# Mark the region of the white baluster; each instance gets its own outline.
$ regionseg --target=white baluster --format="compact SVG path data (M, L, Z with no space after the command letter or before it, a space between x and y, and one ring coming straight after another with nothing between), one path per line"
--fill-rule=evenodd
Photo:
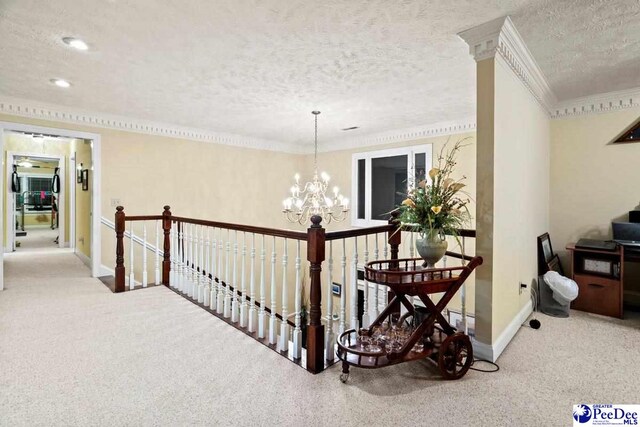
M130 266L129 283L129 287L132 291L135 287L134 261L134 221L130 221Z
M387 235L383 235L384 237L383 255L385 260L387 260L389 255L389 254L388 233ZM382 286L382 291L383 305L385 306L389 303L388 292L388 287L384 286L383 288Z
M279 349L281 352L288 351L289 334L288 315L288 288L287 277L288 255L288 249L287 240L285 237L284 241L282 262L283 270L282 275L283 279L282 284L282 320L280 324L280 338Z
M465 334L468 334L467 316L466 309L466 287L464 281L461 287L461 313L463 329ZM464 257L466 253L465 250L465 238L463 235L461 245L461 250L463 257L461 261L463 266L466 265L466 261Z
M215 310L217 306L217 284L216 280L217 271L216 267L217 257L217 240L215 237L215 229L214 227L212 234L213 239L211 243L211 256L210 265L211 273L210 306L209 306L211 310Z
M232 307L231 322L238 322L239 312L238 289L239 291L237 276L237 269L238 247L238 234L237 229L234 234L233 259L233 270L232 283L233 287L232 300Z
M273 246L271 260L271 303L270 307L271 311L269 326L269 344L277 344L277 324L278 320L276 316L277 309L276 292L276 274L275 270L276 266L276 240L273 236Z
M370 301L371 317L373 319L377 319L379 312L379 287L380 285L376 283L373 289L373 305ZM379 258L378 233L374 235L375 239L374 254L373 253L374 260L378 260Z
M169 278L170 283L170 287L175 289L176 285L176 263L175 252L176 248L175 241L175 228L172 223L170 231L170 248L171 266ZM159 251L158 245L156 243L156 253L160 252ZM157 227L156 230L157 233Z
M341 278L342 282L341 285L340 306L340 310L339 333L341 334L345 332L346 328L346 291L347 287L346 262L346 239L342 239L342 247L341 270Z
M255 233L252 233L252 239L250 257L250 298L248 314L248 331L252 333L256 331L257 317L256 303L255 286L255 258L256 254L255 245Z
M362 327L367 327L370 325L369 310L369 300L368 296L369 292L369 284L366 279L363 280L364 288L363 312L362 323ZM364 260L365 267L369 260L368 237L368 235L365 235Z
M218 238L218 261L217 276L218 280L217 284L218 288L216 312L220 313L224 313L224 298L223 275L223 269L222 258L224 245L223 244L222 229L219 229Z
M197 302L203 304L204 302L204 293L206 281L204 269L205 265L204 264L204 227L200 225L200 231L198 239L198 256L197 261L198 267L196 271L198 275Z
M266 256L265 241L265 237L266 236L262 235L262 243L260 257L261 264L260 267L260 307L258 315L258 337L263 339L266 335L266 312L265 308L266 304L266 284L265 275L266 273L265 268Z
M409 232L410 236L409 254L409 258L414 258L414 250L415 246L414 241L414 234L413 230Z
M354 237L354 250L352 262L352 273L350 301L351 302L350 307L351 318L350 327L358 330L358 312L357 307L358 285L358 256L357 237Z
M244 231L242 235L243 241L241 256L241 286L240 309L240 320L239 318L240 327L247 327L248 303L247 299L246 278L246 257L247 251L246 238L246 234Z
M156 224L155 230L156 228L155 243L155 273L155 284L157 285L161 284L160 267L160 253L161 251L159 245L160 225L160 221L156 220ZM172 241L170 236L171 245L173 245L173 241ZM173 231L173 227L170 231L170 235ZM172 275L170 271L170 283Z
M201 240L200 238L200 234L198 230L198 225L194 224L194 258L193 262L194 266L194 282L193 299L201 303L201 289L202 285L201 280L201 270L202 266L200 263L201 246L200 244Z
M189 297L193 297L194 282L195 278L194 271L194 260L193 256L194 252L193 239L193 224L187 224L188 242L188 252L187 256L188 268L187 281L188 279L187 288L187 294Z
M184 249L184 223L178 223L179 228L178 235L178 290L184 294L184 290L185 282L184 277L185 273L184 268L184 262L185 258Z
M230 236L230 230L227 230L227 238L225 250L225 286L224 309L224 317L229 318L231 315L231 293L230 289L231 285L230 280L230 255L231 251Z
M325 341L325 358L329 363L333 362L335 353L334 345L335 341L333 330L333 295L332 291L333 285L333 254L332 245L333 241L329 240L329 252L327 274L328 274L327 287L327 301L326 306L327 314L326 319L327 329Z
M206 231L204 258L205 259L203 264L204 274L204 284L205 282L203 293L203 305L210 307L210 301L211 281L209 277L211 273L210 252L210 228L206 227L207 233Z
M296 278L295 279L295 308L296 312L295 316L293 336L293 356L295 360L301 358L302 341L301 318L302 304L301 270L300 241L296 239L296 248L295 271Z
M142 283L142 287L147 287L148 283L147 284L148 279L147 266L147 234L146 221L143 221L143 235L142 252L143 262Z

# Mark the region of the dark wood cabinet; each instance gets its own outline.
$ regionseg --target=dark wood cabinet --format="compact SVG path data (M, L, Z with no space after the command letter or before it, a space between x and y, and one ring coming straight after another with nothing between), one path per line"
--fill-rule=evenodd
M624 249L621 245L614 251L607 251L577 248L573 244L567 247L571 254L571 266L572 278L579 286L579 296L570 304L573 309L619 318L623 318L623 299Z

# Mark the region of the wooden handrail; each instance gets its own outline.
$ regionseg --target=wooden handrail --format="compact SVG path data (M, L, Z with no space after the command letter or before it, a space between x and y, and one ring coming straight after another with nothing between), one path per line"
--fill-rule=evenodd
M146 221L157 220L161 220L164 218L163 215L150 215L146 216L126 216L125 221Z
M372 227L360 228L330 232L326 233L326 240L329 241L362 236L380 233L384 233L396 230L396 226L392 224L387 224L383 225L377 226Z
M205 220L174 216L171 216L171 220L180 222L213 227L217 228L221 228L239 231L266 235L296 240L307 241L307 233L290 230L276 229L254 226L229 223Z

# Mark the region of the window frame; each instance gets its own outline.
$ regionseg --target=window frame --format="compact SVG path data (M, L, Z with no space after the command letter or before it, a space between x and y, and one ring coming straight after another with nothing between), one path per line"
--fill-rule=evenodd
M351 222L353 227L367 227L386 224L388 221L371 219L371 203L372 191L371 187L372 171L372 159L405 155L407 156L407 177L415 177L415 154L425 154L425 171L429 171L433 166L433 144L416 145L387 149L355 153L352 156L352 170L351 193L352 197L351 216ZM364 219L358 217L359 204L358 181L358 160L365 160L365 193L364 197L365 211Z

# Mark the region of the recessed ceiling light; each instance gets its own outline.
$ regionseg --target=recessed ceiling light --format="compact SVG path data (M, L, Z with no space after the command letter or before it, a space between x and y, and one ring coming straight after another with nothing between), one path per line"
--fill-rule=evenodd
M354 130L360 128L357 126L351 126L353 127L343 128L342 131L347 131Z
M69 82L63 79L52 79L49 81L59 87L64 88L68 88L72 85Z
M65 44L78 50L82 50L83 51L88 50L88 45L83 41L79 39L71 37L65 37L62 39Z

